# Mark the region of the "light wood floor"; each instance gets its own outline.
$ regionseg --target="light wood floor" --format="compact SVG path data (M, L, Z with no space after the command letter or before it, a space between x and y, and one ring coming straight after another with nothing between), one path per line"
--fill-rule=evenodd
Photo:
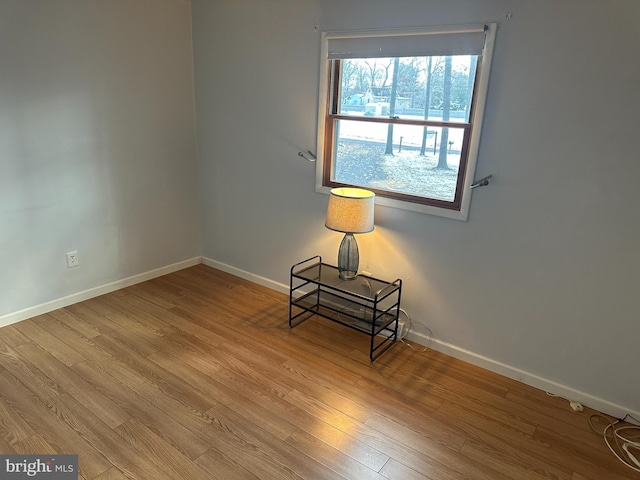
M321 479L476 480L525 479L608 480L640 478L617 462L587 424L589 412L573 413L566 401L446 356L399 343L372 364L368 359L366 336L316 317L290 330L287 325L288 297L201 265L0 329L0 453L78 453L81 479Z

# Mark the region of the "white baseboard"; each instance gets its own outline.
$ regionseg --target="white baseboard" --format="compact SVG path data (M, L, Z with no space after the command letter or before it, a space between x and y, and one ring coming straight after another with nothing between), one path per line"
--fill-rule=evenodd
M287 295L289 294L289 286L254 274L206 257L202 257L202 262L203 264L217 269L252 282L258 284Z
M186 268L202 263L202 257L195 257L190 259L186 260L123 279L76 293L35 306L0 316L0 327L5 326L55 310L76 303L105 294L139 283Z
M425 334L410 332L405 338L432 349L458 359L539 389L578 402L588 407L617 418L622 418L628 414L640 420L640 412L625 407L536 375L445 342L428 338Z

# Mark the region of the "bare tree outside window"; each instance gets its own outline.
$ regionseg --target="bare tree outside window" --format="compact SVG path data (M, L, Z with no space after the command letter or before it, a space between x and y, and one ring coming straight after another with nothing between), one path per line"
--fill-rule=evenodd
M452 64L452 57L448 55L445 59L443 85L443 93L442 120L446 122L450 119L451 103ZM449 129L445 127L446 128L442 128L440 139L440 150L438 158L438 163L436 168L441 169L449 169L447 162L448 145L449 137Z
M397 96L398 84L399 62L399 58L395 58L393 61L393 72L391 89L389 105L389 115L392 119L395 115L395 108ZM393 123L389 123L388 128L386 145L385 154L393 154Z

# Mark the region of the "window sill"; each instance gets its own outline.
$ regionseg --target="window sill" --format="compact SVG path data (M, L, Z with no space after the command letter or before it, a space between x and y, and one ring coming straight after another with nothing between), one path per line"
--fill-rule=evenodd
M452 210L399 200L388 198L376 195L374 204L383 206L437 216L462 221L467 221L471 193L469 187L467 186L464 193L462 206L460 211L456 210ZM331 187L316 185L316 192L326 194L330 193Z

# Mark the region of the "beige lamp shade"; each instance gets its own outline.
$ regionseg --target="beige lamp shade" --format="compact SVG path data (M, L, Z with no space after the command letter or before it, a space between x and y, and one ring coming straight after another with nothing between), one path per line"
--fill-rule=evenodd
M331 190L328 205L325 224L327 228L340 232L349 233L364 233L371 232L374 228L374 204L375 194L367 190L356 188L335 188Z

